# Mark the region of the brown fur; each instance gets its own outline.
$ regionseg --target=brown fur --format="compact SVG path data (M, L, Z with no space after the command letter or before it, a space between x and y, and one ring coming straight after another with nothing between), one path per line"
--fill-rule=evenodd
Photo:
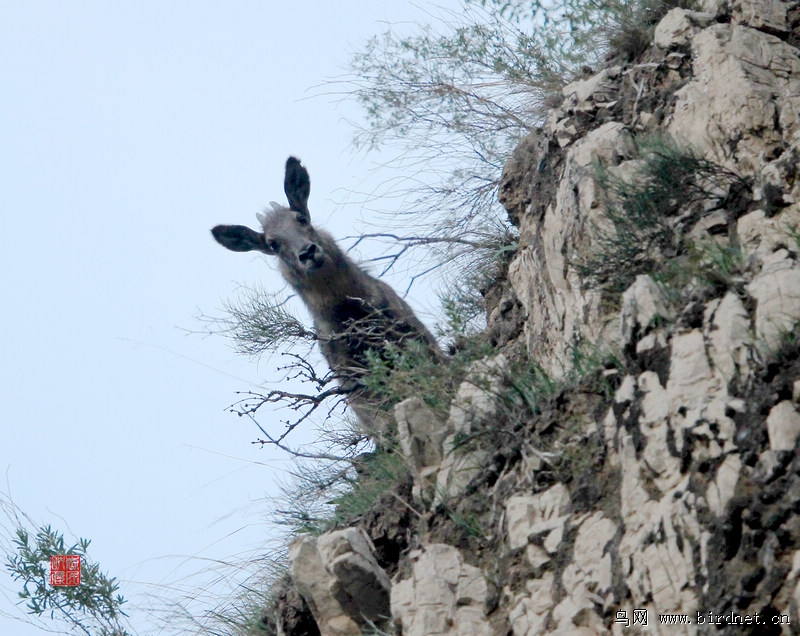
M260 218L264 230L260 234L244 226L219 225L212 229L213 236L220 244L234 251L255 250L280 257L280 271L287 282L296 290L312 315L322 351L340 384L349 394L348 401L369 431L375 431L375 408L358 388L365 369L365 354L370 348L379 350L389 343L401 344L409 338L424 342L435 356L441 355L435 339L413 312L409 305L384 282L371 276L351 260L339 247L331 235L311 225L307 202L310 191L310 179L307 171L295 157L287 159L284 189L291 206L287 208L272 203L273 209Z

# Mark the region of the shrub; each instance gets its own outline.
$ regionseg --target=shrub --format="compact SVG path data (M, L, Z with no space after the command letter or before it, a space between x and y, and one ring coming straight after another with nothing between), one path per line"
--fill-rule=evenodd
M577 261L578 272L588 286L599 286L619 293L627 288L640 273L656 274L671 266L670 259L688 252L689 246L684 235L699 219L715 210L725 209L729 192L746 190L750 187L743 178L728 170L663 137L651 136L636 140L636 168L632 174L620 175L619 171L597 164L596 169L597 178L605 194L604 224L594 224L589 253Z
M85 634L89 636L129 636L123 625L126 615L121 609L126 600L118 593L119 585L116 580L101 572L98 566L87 559L87 551L90 541L82 538L72 546L67 547L62 534L48 526L38 528L33 535L18 521L12 541L16 554L7 554L6 567L15 581L23 585L18 597L25 601L29 613L38 616L49 614L50 618L66 622L72 632ZM50 586L48 578L48 564L51 556L76 555L81 557L81 584L76 586Z

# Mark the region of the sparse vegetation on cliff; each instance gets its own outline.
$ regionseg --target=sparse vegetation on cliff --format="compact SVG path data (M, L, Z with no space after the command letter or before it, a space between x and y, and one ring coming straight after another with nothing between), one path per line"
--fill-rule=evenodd
M626 290L639 274L650 274L660 279L675 279L681 269L691 269L694 274L703 269L723 275L732 265L730 259L735 257L732 248L695 245L689 232L698 222L716 212L730 208L729 196L738 196L737 206L745 206L751 186L748 180L661 135L651 135L632 138L633 150L625 171L597 163L596 167L598 183L605 194L603 218L593 226L590 246L587 253L580 255L577 263L578 271L587 286L608 288L617 293ZM731 217L722 228L726 235L736 219Z

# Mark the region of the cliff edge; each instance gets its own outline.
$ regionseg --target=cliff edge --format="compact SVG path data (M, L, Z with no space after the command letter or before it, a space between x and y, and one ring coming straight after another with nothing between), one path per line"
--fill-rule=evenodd
M399 450L411 476L393 495L382 498L356 526L296 539L290 548L291 578L270 621L279 634L515 635L576 634L800 634L800 262L800 6L778 0L701 0L699 10L672 9L657 25L653 42L635 62L613 65L563 88L563 99L542 128L522 140L505 167L498 194L521 238L502 278L487 293L489 338L495 353L470 365L444 418L416 396L394 407Z

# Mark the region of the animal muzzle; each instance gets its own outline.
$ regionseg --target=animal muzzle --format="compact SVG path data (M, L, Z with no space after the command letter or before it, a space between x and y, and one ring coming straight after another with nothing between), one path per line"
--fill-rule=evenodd
M322 250L315 243L309 243L302 248L298 253L298 259L300 263L308 269L315 269L321 267L323 260Z

